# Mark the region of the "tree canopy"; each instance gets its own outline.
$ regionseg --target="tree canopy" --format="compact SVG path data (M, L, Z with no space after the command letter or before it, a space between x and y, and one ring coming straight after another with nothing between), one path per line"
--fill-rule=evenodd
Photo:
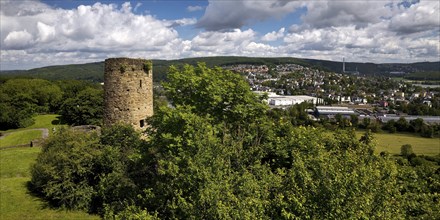
M69 124L93 124L97 125L101 124L103 103L103 91L102 86L83 81L70 80L68 81L51 81L40 79L28 79L12 78L0 83L0 130L5 130L29 126L33 124L32 116L36 114L58 113L62 115L65 122Z
M295 126L291 119L281 114L274 114L262 103L261 98L253 94L242 78L234 73L217 68L207 68L203 63L195 67L187 66L180 69L172 67L169 74L170 81L164 85L165 93L172 104L160 106L149 120L146 138L140 139L139 134L124 125L107 128L100 137L89 134L58 134L47 142L33 169L32 184L48 199L62 206L86 209L112 219L347 219L404 219L408 217L426 216L436 212L435 206L439 188L428 181L439 183L439 178L432 169L428 169L429 178L422 177L422 171L415 177L405 158L398 164L386 153L379 155L374 154L374 136L368 132L358 140L350 129L329 132L319 128L300 126ZM411 179L416 177L423 186L420 190L426 194L417 194ZM409 201L414 194L421 195L420 200L424 202L416 205ZM85 192L92 196L74 200ZM425 164L421 159L412 164ZM402 175L400 164L407 170ZM64 185L71 186L70 190L63 190ZM60 157L54 163L51 157Z

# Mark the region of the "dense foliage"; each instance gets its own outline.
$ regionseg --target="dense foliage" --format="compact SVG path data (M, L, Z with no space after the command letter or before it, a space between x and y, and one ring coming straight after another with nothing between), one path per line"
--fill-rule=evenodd
M327 132L319 128L296 126L301 121L294 121L282 114L271 112L258 96L252 94L247 84L236 74L217 68L211 69L200 63L197 67L170 68L169 82L164 85L166 95L174 107L159 106L150 120L146 139L140 139L139 134L129 127L119 125L105 129L101 136L71 131L61 131L48 140L32 171L32 186L54 205L96 212L109 219L348 219L401 219L434 216L438 213L439 182L438 163L435 158L425 159L409 153L396 163L392 157L386 153L374 155L374 136L368 132L358 140L350 129ZM300 114L295 108L290 114Z
M11 79L1 84L0 91L0 129L15 128L29 126L34 122L31 119L32 114L39 112L47 112L55 110L58 107L61 100L61 91L59 87L48 81L40 79Z
M25 127L33 124L32 115L42 113L59 113L63 116L63 120L70 124L99 124L102 118L103 96L103 91L101 86L82 81L70 80L72 81L49 81L41 79L8 79L0 84L0 130L4 130Z
M142 182L135 173L142 171L136 166L142 142L138 133L128 126L117 125L103 130L101 136L96 132L87 133L83 131L62 129L48 139L46 141L36 162L31 168L31 190L39 194L53 205L73 209L86 210L92 212L102 212L105 205L111 205L114 210L123 205L122 201L136 196L138 187L134 184L135 180Z
M409 122L402 117L397 120L390 120L381 127L385 130L386 130L391 133L395 133L396 131L403 132L411 132L418 133L423 137L431 138L440 136L440 125L438 124L428 124L424 122L422 118L418 118L410 121Z
M64 120L70 124L83 125L92 124L97 125L101 124L103 114L104 98L103 90L91 88L86 88L73 97L65 99L62 104L60 108L60 112Z

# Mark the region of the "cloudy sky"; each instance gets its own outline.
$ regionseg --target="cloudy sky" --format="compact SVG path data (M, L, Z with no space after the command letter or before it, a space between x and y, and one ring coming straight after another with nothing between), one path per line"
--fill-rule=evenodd
M46 0L37 1L11 0L0 0L0 16L1 70L18 69L26 69L43 66L101 61L110 57L138 57L150 59L171 59L206 56L223 56L288 57L311 58L341 61L343 56L348 61L381 63L392 62L438 61L440 48L440 17L439 0L313 0L309 1L277 0L149 0L126 1Z

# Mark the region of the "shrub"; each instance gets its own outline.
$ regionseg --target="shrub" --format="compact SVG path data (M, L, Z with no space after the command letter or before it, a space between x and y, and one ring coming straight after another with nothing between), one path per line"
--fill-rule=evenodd
M401 148L401 155L405 157L409 157L412 153L413 155L413 150L411 145L409 144L404 144L406 145L402 145Z
M432 138L434 135L434 130L431 126L424 124L423 126L422 124L421 131L421 136L423 137Z
M142 173L144 169L137 163L140 157L138 152L142 143L140 136L130 125L117 125L104 129L100 137L96 132L85 132L68 129L62 129L51 137L43 144L43 148L36 161L31 168L31 190L44 198L54 206L88 211L95 213L104 214L104 206L113 212L124 210L129 203L125 201L135 197L139 192L134 180L139 183L144 182Z
M52 205L69 209L89 210L91 202L96 193L94 192L93 184L96 180L97 176L93 171L96 158L100 155L97 133L87 133L65 129L61 129L57 134L49 138L43 146L42 152L38 157L35 164L31 168L31 186L33 190L40 194L49 201Z

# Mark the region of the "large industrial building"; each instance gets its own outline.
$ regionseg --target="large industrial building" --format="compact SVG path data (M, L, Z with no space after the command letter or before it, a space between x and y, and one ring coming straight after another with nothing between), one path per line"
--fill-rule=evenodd
M323 104L323 99L311 96L302 95L292 96L284 96L278 95L274 93L268 93L268 99L267 101L270 106L275 107L281 107L290 106L306 102L315 105L319 104Z
M401 117L405 119L405 120L409 122L413 120L415 120L419 118L423 119L424 122L428 124L440 124L440 116L421 116L415 115L401 116L393 114L387 114L389 115L385 115L377 116L377 117L382 123L386 123L391 120L398 121Z
M339 114L345 116L353 115L356 114L354 110L350 108L346 107L342 107L324 106L316 106L315 112L315 116L317 117L322 116L333 116Z

